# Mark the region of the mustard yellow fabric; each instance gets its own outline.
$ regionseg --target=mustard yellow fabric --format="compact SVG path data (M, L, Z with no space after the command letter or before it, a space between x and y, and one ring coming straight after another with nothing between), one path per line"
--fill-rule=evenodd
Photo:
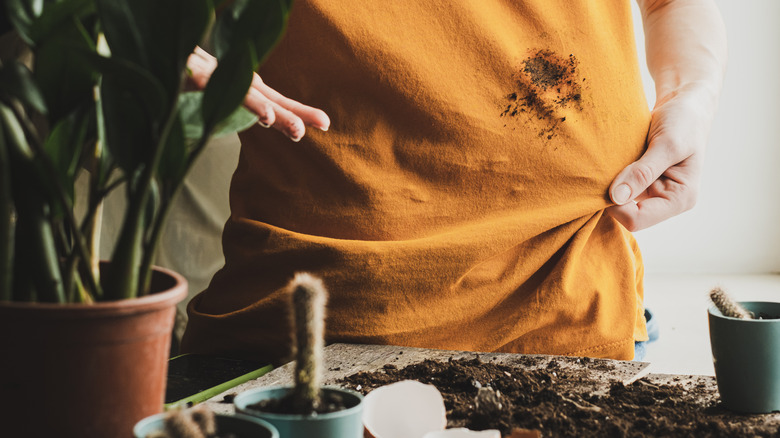
M603 212L609 205L607 187L620 170L642 154L650 117L638 70L629 0L391 0L297 0L285 39L260 72L265 82L290 97L325 110L334 121L328 133L310 129L301 143L292 143L277 132L257 127L242 134L242 153L229 191L232 213L223 234L226 265L189 305L190 322L182 346L185 351L281 360L290 353L284 287L296 272L306 271L322 277L329 290L327 340L465 350L580 355L632 359L635 340L647 340L642 312L642 262L633 236Z

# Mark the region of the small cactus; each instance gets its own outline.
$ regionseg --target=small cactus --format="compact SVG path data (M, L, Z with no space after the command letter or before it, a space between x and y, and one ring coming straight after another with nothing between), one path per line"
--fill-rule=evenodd
M739 304L731 299L725 291L718 286L710 291L709 297L712 302L720 311L724 316L742 319L754 319L754 315Z
M214 436L216 433L216 418L214 413L207 407L203 405L199 405L189 409L174 409L165 414L164 420L164 431L154 432L146 436L146 438L205 438Z
M198 426L205 436L210 437L216 435L217 431L216 418L214 412L205 405L197 405L189 409L191 418Z
M320 406L320 396L322 373L321 367L324 345L324 328L325 306L327 299L327 293L321 280L307 273L298 273L288 286L291 302L292 328L294 332L294 344L296 351L295 385L292 395L293 405L298 413L305 414L313 413Z

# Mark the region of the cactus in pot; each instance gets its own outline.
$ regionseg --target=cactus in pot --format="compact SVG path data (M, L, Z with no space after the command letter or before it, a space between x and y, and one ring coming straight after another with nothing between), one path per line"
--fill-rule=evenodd
M237 411L258 417L270 423L279 430L280 438L288 438L305 436L312 438L359 438L363 436L362 412L362 395L350 390L322 385L322 377L325 323L325 307L328 295L322 280L306 273L297 273L286 289L289 297L292 335L295 352L295 363L287 365L293 367L293 385L249 390L238 395L234 401Z
M295 382L294 389L291 395L295 413L304 414L310 414L320 407L321 396L322 366L322 360L324 345L324 330L325 306L327 299L327 293L321 280L306 273L299 273L295 277L290 286L291 312L296 350L295 357Z

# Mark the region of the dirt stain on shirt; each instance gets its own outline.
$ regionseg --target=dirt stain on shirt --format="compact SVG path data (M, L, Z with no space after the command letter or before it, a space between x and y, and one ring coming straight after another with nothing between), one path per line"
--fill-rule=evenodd
M539 120L541 128L537 135L542 138L551 139L557 134L558 127L567 120L564 109L582 110L582 93L586 78L579 78L578 67L578 60L573 54L563 57L549 50L538 50L522 62L518 72L513 77L515 89L506 95L506 103L500 117L530 117Z

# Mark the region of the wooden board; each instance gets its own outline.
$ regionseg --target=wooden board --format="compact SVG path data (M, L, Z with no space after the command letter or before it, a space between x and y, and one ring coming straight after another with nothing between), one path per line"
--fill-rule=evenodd
M480 353L423 349L393 346L334 344L325 348L324 385L334 385L346 377L359 372L378 372L387 366L400 369L427 359L445 361L452 359L470 359L478 356L484 362L493 362L529 370L545 368L550 374L555 375L553 371L572 371L563 375L577 375L577 388L583 393L607 395L616 380L627 385L643 376L647 378L637 383L649 388L667 385L681 388L681 400L687 404L693 404L707 409L718 404L718 392L714 377L708 376L655 374L648 373L650 364L639 362L557 356L508 354L504 353ZM749 436L780 436L780 413L756 415L743 415L717 409L711 413L713 419L732 426L737 426ZM277 369L260 378L243 384L210 399L206 403L215 411L221 413L233 413L233 404L224 402L226 395L234 395L253 388L292 384L294 364L290 363ZM632 412L643 412L642 406L625 406Z
M377 372L389 364L401 368L427 359L442 360L479 357L483 361L523 367L527 369L546 368L554 361L562 369L568 368L586 370L587 381L582 384L590 386L588 390L594 391L605 390L612 381L627 381L639 373L644 373L649 364L640 362L544 355L526 355L503 353L480 353L457 351L437 350L381 345L333 344L325 348L324 384L333 385L345 377L361 371ZM294 363L289 363L257 379L245 383L212 398L205 402L217 413L232 413L234 409L232 404L223 402L226 395L234 395L253 388L293 384Z

